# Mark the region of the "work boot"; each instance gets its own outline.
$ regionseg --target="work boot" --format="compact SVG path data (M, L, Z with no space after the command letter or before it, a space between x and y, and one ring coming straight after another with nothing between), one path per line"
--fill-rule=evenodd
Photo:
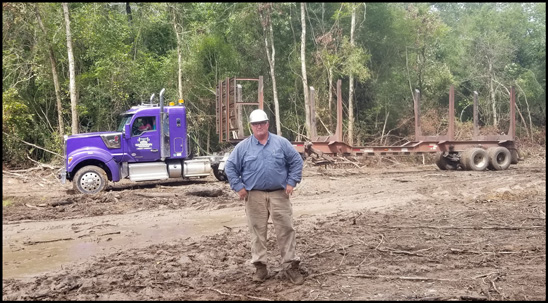
M300 272L299 267L299 262L297 261L293 261L288 267L283 270L284 276L292 282L293 284L300 285L304 283L304 278Z
M256 268L256 270L252 278L254 282L263 282L267 278L268 274L267 266L265 264L261 263L254 263L254 265Z

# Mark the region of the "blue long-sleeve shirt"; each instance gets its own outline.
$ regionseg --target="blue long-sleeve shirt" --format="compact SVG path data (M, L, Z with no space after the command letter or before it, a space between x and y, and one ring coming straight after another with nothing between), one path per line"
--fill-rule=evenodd
M302 173L303 161L300 155L286 138L274 134L269 132L268 140L264 146L252 135L239 143L231 153L225 165L225 171L232 189L237 192L244 188L248 191L253 189L258 190L262 190L285 189L287 184L294 187L301 181Z

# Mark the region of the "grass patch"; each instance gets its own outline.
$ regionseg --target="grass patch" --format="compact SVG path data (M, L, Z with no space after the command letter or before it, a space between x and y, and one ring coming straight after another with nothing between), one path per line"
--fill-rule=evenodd
M3 198L3 207L5 207L9 206L13 204L13 201L12 200L8 198L9 199L5 199L5 201Z

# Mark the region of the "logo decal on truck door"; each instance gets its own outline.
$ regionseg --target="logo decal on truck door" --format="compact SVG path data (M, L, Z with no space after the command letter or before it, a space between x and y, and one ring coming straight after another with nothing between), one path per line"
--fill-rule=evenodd
M151 140L147 137L140 137L142 138L138 138L139 143L134 145L137 147L137 150L150 149L152 148L152 143L148 142Z

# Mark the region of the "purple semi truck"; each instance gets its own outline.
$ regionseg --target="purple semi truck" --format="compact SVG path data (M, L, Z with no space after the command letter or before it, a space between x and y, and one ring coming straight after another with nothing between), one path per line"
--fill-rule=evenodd
M175 178L204 177L209 175L212 171L218 180L225 181L224 166L229 154L196 157L192 157L189 153L187 130L186 109L181 100L178 105L164 106L164 100L163 96L165 89L161 90L158 104L153 104L154 93L151 97L150 104L143 104L133 107L122 114L122 119L117 130L113 132L103 132L87 133L65 136L65 166L60 175L61 182L72 181L74 185L74 189L85 194L94 194L105 189L109 181L117 182L124 178L128 178L132 181L148 181Z

